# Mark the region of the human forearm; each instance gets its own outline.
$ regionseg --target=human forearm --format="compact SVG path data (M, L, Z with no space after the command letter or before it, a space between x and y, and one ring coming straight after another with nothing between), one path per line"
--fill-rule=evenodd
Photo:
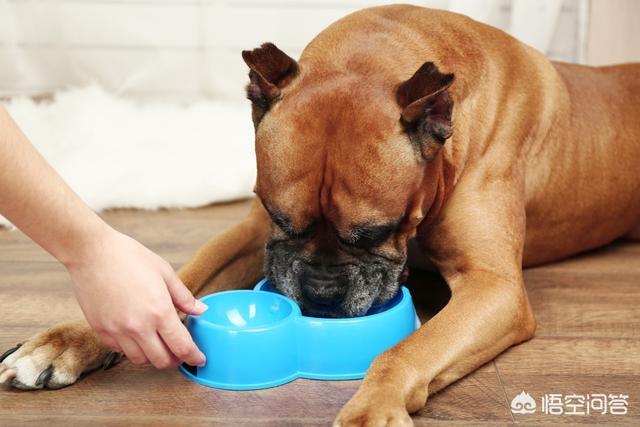
M167 262L133 239L112 229L78 197L30 143L4 109L0 106L0 212L66 266L71 278L76 296L86 318L103 342L114 350L124 351L134 363L152 362L156 367L166 367L186 362L192 365L202 365L205 360L179 319L175 307L188 314L201 314L207 307L195 300Z
M0 106L0 213L65 265L75 262L93 246L109 228L69 187L30 143L4 109Z

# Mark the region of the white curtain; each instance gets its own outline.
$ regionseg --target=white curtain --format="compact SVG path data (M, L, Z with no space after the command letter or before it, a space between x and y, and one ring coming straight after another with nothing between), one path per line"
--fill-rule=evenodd
M239 52L271 40L295 58L311 38L331 22L362 7L385 3L389 0L352 0L346 1L216 0L188 1L178 0L55 0L0 0L0 95L14 98L6 107L41 152L81 196L96 210L113 207L193 206L250 195L255 173L250 115L243 91L247 72ZM412 3L458 11L508 31L550 56L566 60L579 60L580 10L585 0L450 0L425 0ZM16 99L15 95L47 95L59 90L53 102L37 103L28 98Z
M276 43L293 56L298 55L306 43L326 25L344 15L366 6L385 4L388 0L361 0L320 2L312 0L282 1L203 0L199 1L165 0L152 1L64 0L0 0L0 96L49 93L60 88L97 83L113 93L139 98L161 98L176 101L192 101L204 96L242 100L246 71L239 52L268 40ZM554 58L570 61L580 61L582 53L583 16L587 0L423 0L410 3L454 10L505 30Z

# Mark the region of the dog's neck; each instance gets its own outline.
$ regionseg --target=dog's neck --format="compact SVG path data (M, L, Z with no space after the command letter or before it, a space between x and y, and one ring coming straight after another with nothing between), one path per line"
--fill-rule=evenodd
M446 160L444 150L441 150L436 157L425 166L423 178L423 188L421 206L423 218L417 229L417 236L425 235L434 221L439 215L448 195L451 191L453 187L454 169L452 164Z

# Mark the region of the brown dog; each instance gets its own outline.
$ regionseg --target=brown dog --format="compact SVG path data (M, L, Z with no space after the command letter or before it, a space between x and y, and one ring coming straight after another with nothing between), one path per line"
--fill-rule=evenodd
M490 360L510 346L533 337L536 323L523 286L522 266L554 260L609 243L620 236L640 235L640 64L598 68L549 62L539 53L498 30L453 13L408 6L391 6L362 10L331 25L310 43L297 63L270 43L242 54L251 71L248 93L253 105L258 170L257 199L248 219L204 245L180 272L182 280L198 295L254 283L264 272L278 289L298 301L307 313L331 316L358 316L375 303L386 301L396 293L409 251L418 264L437 267L453 291L449 304L415 333L374 361L360 389L338 415L337 425L410 425L409 414L423 407L428 396ZM18 373L18 386L55 387L73 383L81 373L99 365L107 352L85 322L57 326L29 341L5 361L5 368L19 357L32 357L33 372ZM72 346L70 361L54 361L47 347ZM53 362L55 368L36 386L38 374Z

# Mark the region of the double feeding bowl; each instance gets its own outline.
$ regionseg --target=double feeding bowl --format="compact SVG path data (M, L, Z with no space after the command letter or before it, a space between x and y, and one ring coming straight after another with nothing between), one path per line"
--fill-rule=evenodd
M303 316L299 307L294 301L278 293L264 278L253 290L226 291L209 295L201 299L210 308L200 316L187 316L186 325L195 342L208 359L204 367L182 365L180 369L188 378L205 386L231 390L251 390L277 386L299 378L331 380L361 379L374 358L413 332L419 324L409 291L403 286L395 297L383 306L373 307L365 316L352 318L319 318Z

